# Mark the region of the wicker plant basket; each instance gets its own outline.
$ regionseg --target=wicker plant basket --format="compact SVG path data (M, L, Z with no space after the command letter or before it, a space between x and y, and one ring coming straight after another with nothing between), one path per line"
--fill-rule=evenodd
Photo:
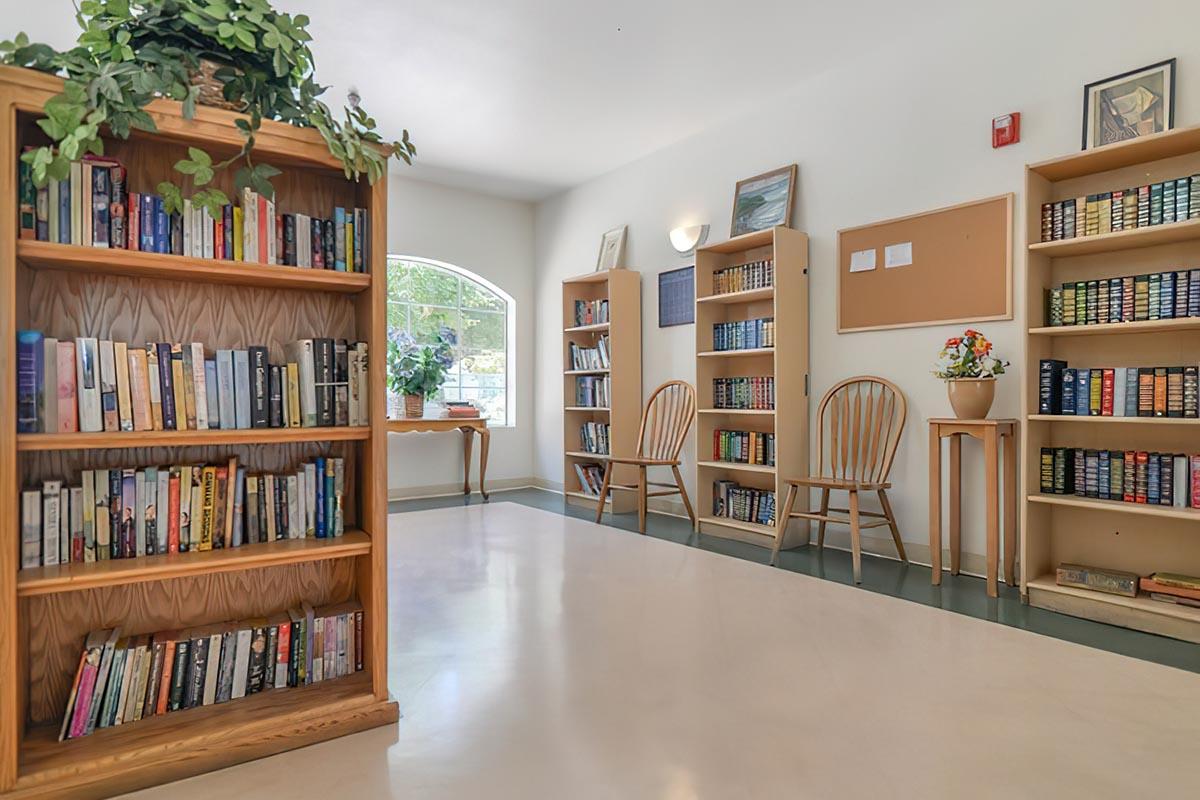
M424 397L417 395L404 395L404 416L408 419L419 419L424 417Z
M191 74L191 84L200 88L198 102L203 105L235 111L244 111L244 103L227 101L223 94L224 84L215 77L215 72L226 65L206 59L200 59L199 68Z

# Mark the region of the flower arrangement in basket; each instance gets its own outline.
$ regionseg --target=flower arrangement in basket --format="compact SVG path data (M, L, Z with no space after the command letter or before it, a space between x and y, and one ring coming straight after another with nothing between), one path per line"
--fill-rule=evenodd
M985 418L994 400L996 376L1003 374L1009 363L993 354L993 344L981 332L967 328L962 335L947 339L938 356L939 360L932 372L935 376L946 381L950 401L958 419L980 419Z
M401 331L388 336L388 383L391 391L404 397L404 414L407 419L423 417L425 399L437 393L445 381L448 372L454 362L455 332L443 326L439 331L433 344L418 344L408 332Z

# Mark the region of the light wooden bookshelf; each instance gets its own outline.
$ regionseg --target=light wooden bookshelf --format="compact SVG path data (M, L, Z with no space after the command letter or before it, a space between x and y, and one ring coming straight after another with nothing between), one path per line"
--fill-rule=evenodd
M584 274L563 280L563 348L564 497L567 503L595 508L597 499L582 486L576 472L576 464L596 463L605 466L606 456L582 452L580 429L587 422L609 423L612 455L635 456L642 409L641 376L641 277L639 272L625 268ZM606 377L610 378L610 403L608 407L592 408L575 405L576 380L583 376ZM571 369L570 344L592 349L602 336L608 336L610 365L609 369ZM609 318L607 322L575 326L575 301L609 300ZM632 492L615 492L606 502L606 507L621 512L634 511L637 499ZM618 466L613 480L634 481L633 467Z
M386 225L386 185L347 182L317 133L267 121L255 139L259 158L284 170L275 180L280 209L325 216L334 205L366 207L371 221L369 273L352 274L17 240L17 160L23 145L44 142L35 124L45 101L62 89L59 78L0 66L0 366L0 629L0 797L106 797L397 721L398 710L387 691L386 514L384 358ZM159 432L142 434L16 434L15 332L24 327L61 337L89 335L128 341L201 341L209 348L267 344L277 364L286 340L330 335L370 343L370 425L361 427ZM343 456L347 465L346 533L337 539L282 541L230 549L19 570L19 490L45 477L77 478L80 469L222 459L234 455L251 469L284 469L321 454ZM57 731L84 638L89 631L119 625L129 633L144 633L272 614L303 602L318 605L358 598L364 607L365 670L346 678L301 687L268 691L230 703L174 712L58 743ZM125 162L132 191L152 191L194 142L223 158L241 146L231 112L202 107L186 121L177 102L159 101L148 107L159 133L106 141L106 153ZM233 197L232 179L219 175L217 185Z
M718 480L734 480L743 486L776 491L777 514L786 494L785 478L808 475L808 366L809 362L808 299L808 235L782 226L748 234L697 250L695 276L696 298L696 385L699 402L696 429L696 489L697 531L771 548L776 535L775 527L714 516L713 483ZM776 434L776 466L735 464L712 460L715 430L745 430ZM713 378L774 376L776 401L775 409L714 409ZM774 317L776 347L725 351L714 351L713 324L759 318ZM719 294L714 292L713 273L723 268L768 259L774 259L774 286ZM795 519L787 529L785 547L793 546L807 536L807 522Z
M1023 483L1021 546L1021 592L1030 605L1200 643L1200 610L1152 600L1145 596L1127 598L1055 585L1055 568L1065 561L1147 575L1158 570L1200 575L1200 511L1040 493L1040 452L1042 447L1073 447L1195 454L1200 451L1200 430L1195 419L1054 416L1039 414L1039 361L1050 358L1066 360L1071 367L1128 367L1194 364L1200 348L1200 318L1052 327L1046 317L1046 291L1067 282L1199 267L1200 221L1194 220L1054 242L1040 242L1042 203L1132 187L1200 173L1200 126L1149 136L1028 166L1026 170L1026 322L1023 406Z

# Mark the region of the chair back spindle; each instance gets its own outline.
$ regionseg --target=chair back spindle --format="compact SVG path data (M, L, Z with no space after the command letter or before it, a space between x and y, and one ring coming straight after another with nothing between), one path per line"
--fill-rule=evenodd
M818 476L869 483L881 483L887 480L906 420L906 398L896 385L884 379L870 376L858 376L841 381L830 389L821 400L818 411Z
M638 437L638 457L676 462L695 417L696 407L695 389L688 383L683 381L667 381L654 391L644 410Z

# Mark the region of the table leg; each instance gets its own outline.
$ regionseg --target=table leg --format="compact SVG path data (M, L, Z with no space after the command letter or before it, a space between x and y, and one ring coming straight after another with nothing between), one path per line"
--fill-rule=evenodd
M1009 586L1015 585L1015 559L1017 546L1016 497L1016 488L1017 476L1015 431L1015 427L1004 440L1004 559L1005 581Z
M941 482L941 440L938 427L935 422L929 426L929 536L932 573L932 584L936 586L941 584Z
M479 482L481 495L485 501L489 499L489 495L486 489L485 481L487 468L490 445L490 430L485 427L477 429L480 439L480 455Z
M985 435L986 504L987 550L987 595L994 598L998 596L998 587L999 513L998 482L998 435L995 426L989 426Z
M960 572L961 546L961 454L962 434L954 434L949 437L950 472L949 479L949 529L950 573L957 576Z
M474 435L474 429L470 427L463 427L459 429L463 435L464 477L463 491L464 495L469 495L471 491L470 486L470 473L471 467L472 447Z

